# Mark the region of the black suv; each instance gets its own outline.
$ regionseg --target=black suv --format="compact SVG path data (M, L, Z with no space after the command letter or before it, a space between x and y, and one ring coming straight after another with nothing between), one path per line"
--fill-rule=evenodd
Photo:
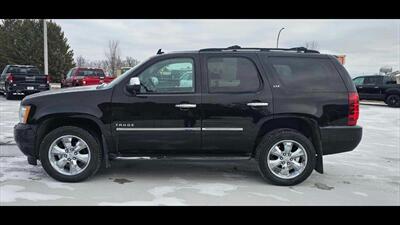
M358 95L350 76L336 58L303 48L281 49L255 48L242 48L234 46L227 48L219 48L163 54L160 50L157 55L124 73L109 84L58 90L28 96L21 102L20 121L14 128L15 139L22 152L28 156L28 163L36 165L38 158L48 174L59 181L72 182L81 181L95 174L101 165L110 166L110 160L120 157L131 157L148 156L156 158L172 157L214 159L238 158L256 159L261 175L272 183L280 185L294 185L306 179L314 169L319 172L323 172L322 156L354 150L361 140L362 128L356 125L359 113Z

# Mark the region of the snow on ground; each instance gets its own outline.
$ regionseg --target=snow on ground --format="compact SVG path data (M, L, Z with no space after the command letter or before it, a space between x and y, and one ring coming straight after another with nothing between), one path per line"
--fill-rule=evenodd
M9 144L15 144L14 138L13 135L13 129L14 125L18 123L19 120L18 115L20 100L17 99L13 100L6 100L4 96L3 97L0 92L0 145Z
M374 103L370 105L360 105L361 113L359 123L364 128L362 141L355 151L324 157L324 175L314 172L304 183L291 187L279 187L264 182L260 176L254 161L209 161L137 160L117 160L112 162L112 168L103 169L91 179L80 183L63 183L55 181L46 174L40 165L36 166L28 165L25 158L15 145L0 145L0 205L395 205L400 206L400 110ZM0 134L0 143L11 143L12 133L8 131L17 121L17 116L19 101L6 101L0 96L1 127Z

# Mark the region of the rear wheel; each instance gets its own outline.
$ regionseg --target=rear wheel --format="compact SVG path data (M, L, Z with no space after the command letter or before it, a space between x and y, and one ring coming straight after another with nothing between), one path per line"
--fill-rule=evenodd
M56 129L47 134L41 143L40 148L40 160L43 167L48 174L55 179L64 182L78 182L86 179L92 176L99 170L102 160L102 156L99 142L96 137L95 137L87 131L81 128L72 126L65 126Z
M315 167L316 154L313 145L309 139L297 131L290 129L278 129L267 134L263 139L257 148L256 158L258 162L258 167L260 172L264 179L274 184L286 186L294 185L302 182L309 177Z
M400 107L400 95L389 95L386 99L386 101L385 101L388 105L390 107Z

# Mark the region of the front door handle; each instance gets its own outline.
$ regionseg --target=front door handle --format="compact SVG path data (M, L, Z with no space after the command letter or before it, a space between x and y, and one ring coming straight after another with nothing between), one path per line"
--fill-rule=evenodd
M192 108L196 108L197 105L195 104L176 104L175 106L176 108L187 109Z
M269 105L269 103L265 102L251 102L246 104L248 105L246 106L257 107L264 107Z

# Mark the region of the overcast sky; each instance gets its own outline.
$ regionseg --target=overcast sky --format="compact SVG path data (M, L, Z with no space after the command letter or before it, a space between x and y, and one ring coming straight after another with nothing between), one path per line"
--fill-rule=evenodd
M317 41L321 53L338 54L346 54L345 66L351 75L376 74L381 66L391 66L395 70L399 70L400 64L400 20L265 20L152 20L148 19L140 20L90 20L56 19L55 22L61 26L76 56L80 55L91 60L105 59L105 51L109 40L118 40L120 43L121 57L131 56L141 61L155 54L159 47L166 51L191 50L213 47L227 47L233 45L239 45L243 47L275 47L277 34L280 28L285 27L280 36L279 47L286 48L300 46L309 41Z

